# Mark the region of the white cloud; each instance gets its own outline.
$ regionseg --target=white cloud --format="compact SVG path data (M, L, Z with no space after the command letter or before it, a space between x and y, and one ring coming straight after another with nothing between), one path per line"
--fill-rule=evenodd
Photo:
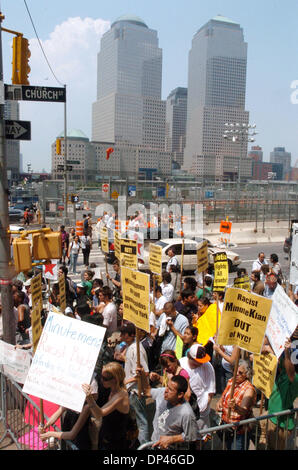
M30 39L30 49L31 53L30 64L31 71L29 77L30 85L51 86L59 86L67 85L67 128L80 128L91 139L91 107L96 98L97 53L99 52L101 36L110 28L110 22L102 19L83 18L76 17L68 19L56 27L47 40L41 40L42 46L52 69L60 83L56 81L46 62L36 38ZM63 130L64 122L63 106L55 103L30 103L24 101L20 103L21 119L31 120L32 136L31 142L21 143L21 151L24 156L24 163L31 161L34 170L39 170L43 167L49 170L51 166L50 158L51 152L51 145L57 135Z

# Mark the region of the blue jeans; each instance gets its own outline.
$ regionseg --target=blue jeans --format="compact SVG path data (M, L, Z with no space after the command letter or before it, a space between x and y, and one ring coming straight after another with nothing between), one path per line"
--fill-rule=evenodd
M138 439L141 445L150 441L148 421L146 411L146 401L145 397L141 397L140 400L136 393L130 393L129 395L130 405L134 410L136 414L136 419L139 432Z
M225 432L225 439L227 450L248 450L250 437L250 433L248 431L246 437L244 432L244 434L237 434L236 432L236 439L234 439L234 433L229 434L229 432ZM245 441L245 436L246 438L246 444Z
M73 273L76 273L77 262L78 258L78 254L75 254L71 253L70 258L70 270L72 267Z

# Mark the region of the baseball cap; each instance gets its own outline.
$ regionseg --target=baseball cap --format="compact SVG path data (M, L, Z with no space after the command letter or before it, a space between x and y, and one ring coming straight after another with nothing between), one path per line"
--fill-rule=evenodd
M206 351L204 347L198 344L193 344L190 348L188 352L188 357L194 360L199 363L205 363L210 361L211 360L210 356L206 353Z
M68 314L72 314L73 313L73 309L72 311L71 307L66 307L65 311L63 312L67 315Z

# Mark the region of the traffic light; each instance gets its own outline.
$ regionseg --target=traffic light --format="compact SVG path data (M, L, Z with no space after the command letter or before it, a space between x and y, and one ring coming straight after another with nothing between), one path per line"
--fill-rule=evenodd
M56 140L56 153L57 155L61 155L61 140L62 139L58 138Z
M30 240L26 239L14 238L12 243L13 249L13 256L15 267L16 272L24 272L32 269L32 265L31 248Z
M61 259L62 255L62 245L61 232L51 232L46 234L42 234L36 233L32 235L33 255L34 260L50 259Z
M71 201L72 203L76 203L79 202L79 198L78 195L72 194L71 197Z
M29 85L29 83L28 76L31 70L29 65L29 61L31 54L29 48L29 41L21 35L13 37L13 50L12 73L12 84Z

